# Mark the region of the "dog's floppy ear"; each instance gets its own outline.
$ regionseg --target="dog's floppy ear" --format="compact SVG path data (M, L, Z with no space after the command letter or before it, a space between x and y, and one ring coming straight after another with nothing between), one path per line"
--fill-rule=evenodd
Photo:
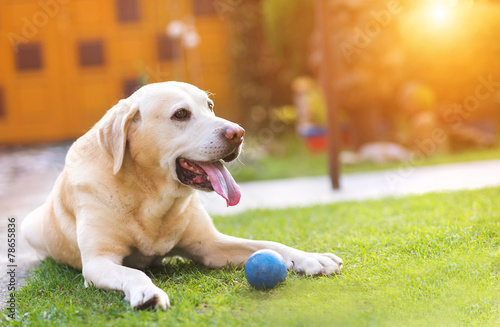
M99 123L97 127L98 133L98 143L100 148L107 152L113 159L113 173L117 174L121 168L123 161L126 147L128 128L134 116L138 114L139 108L137 104L127 99L124 100L120 100L114 107L110 109Z

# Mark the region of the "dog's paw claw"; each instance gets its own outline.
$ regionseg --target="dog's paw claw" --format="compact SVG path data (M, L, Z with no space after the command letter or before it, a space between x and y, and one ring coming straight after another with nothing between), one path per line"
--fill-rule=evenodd
M138 310L157 309L165 310L170 307L169 299L167 294L163 290L153 285L151 286L144 287L138 290L131 296L130 303L133 308Z

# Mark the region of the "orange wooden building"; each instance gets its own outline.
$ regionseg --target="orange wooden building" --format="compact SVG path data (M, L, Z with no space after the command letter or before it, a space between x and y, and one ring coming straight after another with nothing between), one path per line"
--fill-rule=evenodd
M238 122L240 117L230 93L227 39L227 30L224 19L218 15L211 1L206 0L1 0L0 8L0 144L30 143L71 139L79 136L100 119L105 112L121 98L126 97L143 83L170 80L179 80L196 84L201 88L215 93L216 109L219 115Z

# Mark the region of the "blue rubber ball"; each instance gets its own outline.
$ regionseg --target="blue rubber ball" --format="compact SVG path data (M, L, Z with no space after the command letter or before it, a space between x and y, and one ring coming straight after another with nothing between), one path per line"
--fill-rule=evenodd
M287 276L287 269L286 264L282 256L274 250L258 250L250 256L245 265L245 276L250 285L257 289L269 289L274 287L279 283L285 281Z

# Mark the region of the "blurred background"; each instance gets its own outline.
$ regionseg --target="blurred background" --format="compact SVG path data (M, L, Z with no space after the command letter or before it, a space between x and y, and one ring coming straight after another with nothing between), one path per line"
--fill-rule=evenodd
M120 99L126 97L144 84L170 80L189 82L214 94L216 114L242 125L246 130L246 148L240 162L231 169L237 181L317 175L328 173L327 131L336 133L342 168L345 172L389 167L405 162L415 165L436 162L500 157L496 144L500 112L500 0L369 1L353 0L0 0L0 188L24 173L48 169L58 172L62 167L65 152L73 140L87 131Z

